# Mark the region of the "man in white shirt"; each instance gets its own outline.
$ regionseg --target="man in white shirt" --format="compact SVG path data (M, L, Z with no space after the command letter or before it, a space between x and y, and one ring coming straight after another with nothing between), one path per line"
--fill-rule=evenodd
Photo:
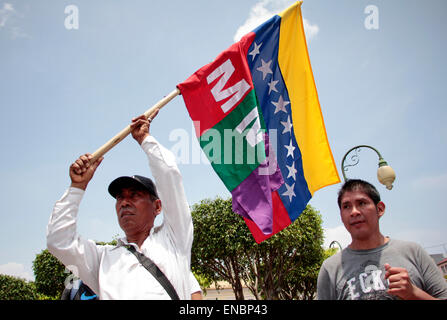
M148 157L149 163L156 185L149 179L141 176L121 177L114 180L109 187L110 194L116 198L116 211L119 224L127 237L118 240L117 246L98 246L94 241L85 239L76 232L76 223L79 205L88 184L103 158L98 159L95 163L90 164L91 154L86 154L78 158L70 167L71 186L55 205L47 229L47 244L49 251L65 265L77 270L77 275L102 299L170 299L169 295L159 282L158 282L125 246L132 246L139 252L150 258L166 276L181 299L191 299L190 276L190 257L193 238L193 226L189 207L183 187L181 175L177 167L174 155L158 143L149 133L151 119L147 119L143 116L132 119L131 128L132 136L139 144ZM153 227L154 219L162 210L164 214L163 224L157 227Z

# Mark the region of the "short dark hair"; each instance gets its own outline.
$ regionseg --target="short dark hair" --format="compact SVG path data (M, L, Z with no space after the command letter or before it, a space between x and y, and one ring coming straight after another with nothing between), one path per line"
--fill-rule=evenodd
M341 201L343 196L346 192L359 191L364 192L374 203L376 206L381 200L380 195L376 188L370 183L366 181L358 179L348 179L341 188L338 193L338 205L341 209Z

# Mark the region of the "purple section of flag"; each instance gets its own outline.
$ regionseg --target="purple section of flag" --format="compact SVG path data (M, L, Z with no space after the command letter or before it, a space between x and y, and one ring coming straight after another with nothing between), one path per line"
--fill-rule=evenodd
M277 163L275 154L270 146L268 135L264 133L264 139L267 158L237 187L232 192L232 203L233 211L237 213L243 217L254 221L264 234L270 234L273 230L273 223L272 192L278 189L284 183L282 175Z

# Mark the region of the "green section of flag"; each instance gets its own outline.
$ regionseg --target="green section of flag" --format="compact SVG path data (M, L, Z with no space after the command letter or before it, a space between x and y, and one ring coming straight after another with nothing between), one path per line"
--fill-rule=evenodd
M236 108L221 121L212 128L203 133L199 140L200 145L217 173L229 191L231 191L250 175L266 158L264 139L265 125L261 111L258 106L257 99L253 89Z

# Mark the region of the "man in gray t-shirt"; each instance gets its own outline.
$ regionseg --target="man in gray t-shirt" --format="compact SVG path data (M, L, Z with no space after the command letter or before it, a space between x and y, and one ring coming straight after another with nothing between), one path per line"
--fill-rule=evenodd
M378 221L385 211L385 205L380 200L380 196L375 187L365 181L359 180L348 180L340 190L338 200L342 220L346 228L351 235L352 241L348 248L324 261L319 273L317 285L317 296L319 300L355 300L359 299L368 300L404 299L447 299L447 283L433 261L423 249L415 243L390 239L381 234Z
M324 261L319 274L318 283L318 298L326 300L378 300L397 299L397 296L386 293L389 288L388 279L385 279L386 271L385 265L398 266L407 270L413 285L421 289L432 296L443 299L447 299L447 287L446 283L431 257L418 245L414 243L392 239L388 239L386 243L374 249L360 250L355 250L348 248Z

